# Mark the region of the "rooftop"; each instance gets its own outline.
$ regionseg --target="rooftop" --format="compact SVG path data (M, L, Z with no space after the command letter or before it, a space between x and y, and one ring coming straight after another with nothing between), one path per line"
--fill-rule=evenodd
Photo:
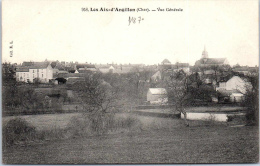
M165 88L149 88L149 90L152 94L159 95L163 95L167 94L167 92Z
M165 59L160 63L165 64L171 64L171 62L167 59Z

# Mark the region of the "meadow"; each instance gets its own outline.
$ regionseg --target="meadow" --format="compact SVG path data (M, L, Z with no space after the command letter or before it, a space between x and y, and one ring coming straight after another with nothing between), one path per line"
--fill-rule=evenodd
M131 117L136 124L133 127L108 133L100 136L88 136L68 137L23 143L3 148L3 163L8 164L92 164L99 163L104 164L119 163L123 164L140 163L146 163L150 164L157 163L255 163L259 161L259 134L258 127L250 126L236 126L233 121L231 126L228 122L198 121L190 121L190 127L185 127L183 120L179 119L165 118L144 116L128 113L116 114L117 119ZM33 115L21 117L35 126L37 130L52 130L65 129L70 123L72 117L81 117L80 113L73 113L69 114ZM13 117L5 117L2 122L5 123Z

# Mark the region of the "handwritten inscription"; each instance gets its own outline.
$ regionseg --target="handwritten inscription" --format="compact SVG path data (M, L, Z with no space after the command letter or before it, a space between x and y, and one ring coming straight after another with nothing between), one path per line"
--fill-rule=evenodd
M163 8L159 7L155 8L136 8L121 8L115 7L111 8L101 7L82 7L81 10L83 12L142 12L140 13L149 12L181 12L184 10L181 8ZM132 24L140 24L144 19L144 18L140 16L138 17L130 17L129 15L128 22L129 23L128 26L130 26Z
M139 23L145 19L140 16L138 17L130 17L130 15L128 21L130 26L131 22L133 24L138 23L141 24Z

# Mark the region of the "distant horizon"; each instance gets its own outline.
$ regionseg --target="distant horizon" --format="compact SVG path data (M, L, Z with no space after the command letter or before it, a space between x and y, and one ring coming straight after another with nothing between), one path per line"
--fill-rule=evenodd
M139 63L117 63L113 62L109 63L96 63L88 62L72 61L59 60L55 60L47 59L48 60L47 61L51 62L55 62L57 61L62 62L66 62L70 63L70 62L74 63L78 62L76 63L81 64L87 63L86 64L103 65L108 65L106 64L111 65L143 65L147 66L152 65L160 65L161 63L161 62L165 59L166 59L168 58L163 58L162 61L157 63L153 64ZM39 61L35 61L31 60L27 61L26 60L18 63L16 62L6 62L8 61L4 62L2 60L2 63L21 64L21 66L23 62L45 62L47 60L46 59ZM238 65L242 66L255 67L260 67L257 65L252 66L248 65L242 65L237 63L237 64L231 65L232 64L228 64L232 67ZM177 62L172 62L168 59L171 62L171 64L182 63L188 63L190 67L191 66L195 66L195 62L194 64L191 64L187 62L181 62L175 61Z
M97 63L138 64L142 63L152 65L160 63L163 59L167 59L173 63L179 62L194 65L196 61L200 59L205 46L210 58L226 58L231 66L238 64L252 66L259 65L259 56L258 1L217 1L219 0L208 1L138 1L138 3L131 1L113 1L113 3L102 1L64 1L61 8L59 1L22 1L14 0L12 1L4 1L2 28L3 35L2 40L2 62L21 63L24 61L40 61L43 59L55 59L69 62L73 61ZM126 7L131 8L148 8L152 9L163 8L180 8L184 11L174 12L98 12L83 12L81 7L92 8L98 8L102 7L107 8L117 7L122 8ZM142 22L129 25L129 17L143 17ZM10 58L10 46L12 46L13 56ZM11 11L24 11L22 12L9 12Z
M126 62L122 63L114 61L110 62L105 62L107 63L101 62L91 62L85 61L85 62L74 60L72 61L74 62L83 63L100 64L136 64L153 65L157 65L161 63L164 59L168 59L172 64L179 63L189 63L189 65L194 66L197 60L200 60L202 55L200 57L193 63L182 61L174 60L174 58L162 58L161 61L160 61L156 63L146 63L142 62L136 63ZM18 62L10 62L13 63L17 63L17 64L25 62L43 62L47 59L49 61L57 61L57 60L60 62L64 61L67 62L71 62L71 60L58 60L60 59L54 60L53 60L45 58L46 59L42 58L45 60L25 60ZM259 66L259 64L257 60L257 64L253 65L242 64L236 63L230 63L229 59L226 57L210 57L210 52L208 58L224 58L228 61L230 66L234 66L238 64L241 66ZM7 62L9 61L3 61L4 60L2 56L2 58L2 63ZM201 52L201 55L202 54L203 50L203 48ZM205 48L205 45L204 46Z

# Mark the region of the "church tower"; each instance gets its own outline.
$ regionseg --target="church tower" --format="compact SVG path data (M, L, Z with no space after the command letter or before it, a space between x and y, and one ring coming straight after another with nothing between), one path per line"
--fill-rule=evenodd
M204 52L203 50L201 59L209 58L208 57L208 52L206 51L206 47L204 45Z

